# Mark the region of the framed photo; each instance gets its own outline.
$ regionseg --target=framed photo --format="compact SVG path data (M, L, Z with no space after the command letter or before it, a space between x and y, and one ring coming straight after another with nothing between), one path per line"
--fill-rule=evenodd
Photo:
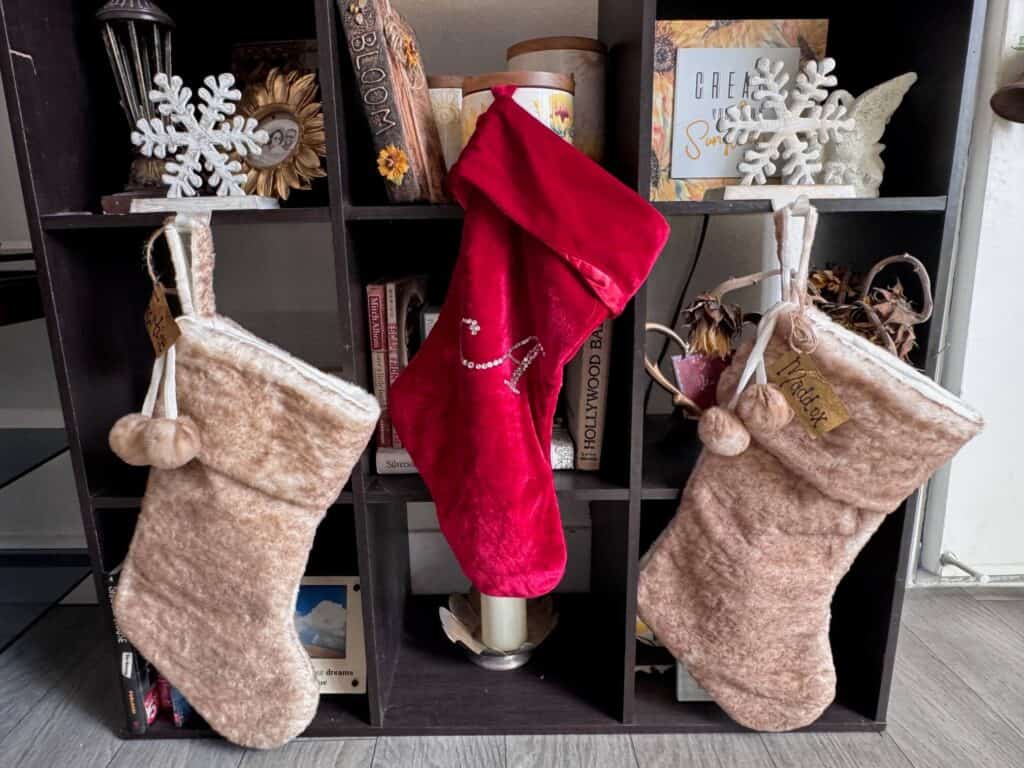
M321 694L354 694L366 692L365 671L366 667L359 577L304 577L301 582L296 606L295 625L300 641L309 654L319 682Z
M652 105L651 185L649 199L659 201L703 200L706 190L737 183L740 175L735 166L745 146L727 147L715 127L719 116L726 107L752 98L748 78L752 75L756 59L763 56L785 60L786 70L792 78L803 61L824 58L828 26L827 19L740 20L722 19L714 20L660 20L656 21Z
M238 108L238 114L256 120L258 127L268 133L269 140L259 155L250 154L243 160L247 171L245 193L287 200L292 189L309 190L313 179L325 177L326 173L321 166L321 158L326 157L326 139L324 129L324 117L318 97L316 74L275 68L268 72L264 80L247 87Z

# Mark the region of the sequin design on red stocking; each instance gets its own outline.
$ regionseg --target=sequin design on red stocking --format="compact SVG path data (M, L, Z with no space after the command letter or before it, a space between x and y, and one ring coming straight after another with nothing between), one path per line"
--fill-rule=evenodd
M515 394L520 394L517 383L537 357L544 354L544 347L537 336L531 335L513 344L502 356L486 361L477 361L469 360L460 349L461 364L469 370L483 371L498 367L508 361L512 362L517 366L510 376L504 380L504 384ZM481 329L479 322L472 318L462 318L461 323L467 328L470 335L475 336L480 333ZM522 359L517 358L513 353L529 345L525 355Z

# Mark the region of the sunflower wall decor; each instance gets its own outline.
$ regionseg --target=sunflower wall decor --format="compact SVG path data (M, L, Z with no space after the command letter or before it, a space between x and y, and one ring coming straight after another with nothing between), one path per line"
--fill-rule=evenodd
M246 193L288 199L292 189L309 190L312 180L326 176L319 159L326 156L326 142L321 104L317 99L318 91L315 73L305 73L274 68L268 73L265 80L246 89L239 110L239 114L256 119L260 128L269 134L270 140L260 155L244 158L248 171L245 186Z

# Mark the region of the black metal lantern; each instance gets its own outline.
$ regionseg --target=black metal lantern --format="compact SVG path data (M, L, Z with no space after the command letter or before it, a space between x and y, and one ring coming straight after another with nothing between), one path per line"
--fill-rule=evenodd
M101 7L96 16L117 87L122 108L133 130L139 119L150 119L157 116L157 111L148 98L154 76L161 72L171 75L173 71L173 32L175 24L171 17L150 0L110 0ZM137 155L133 162L129 191L162 186L163 161Z

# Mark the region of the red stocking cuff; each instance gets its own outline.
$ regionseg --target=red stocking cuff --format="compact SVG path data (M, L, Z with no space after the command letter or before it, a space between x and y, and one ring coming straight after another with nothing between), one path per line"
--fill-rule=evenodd
M449 175L450 191L464 208L469 209L474 192L487 197L502 213L572 265L614 316L619 314L644 281L670 234L667 222L649 203L527 113L503 90L495 89L495 102L479 119L474 136Z

